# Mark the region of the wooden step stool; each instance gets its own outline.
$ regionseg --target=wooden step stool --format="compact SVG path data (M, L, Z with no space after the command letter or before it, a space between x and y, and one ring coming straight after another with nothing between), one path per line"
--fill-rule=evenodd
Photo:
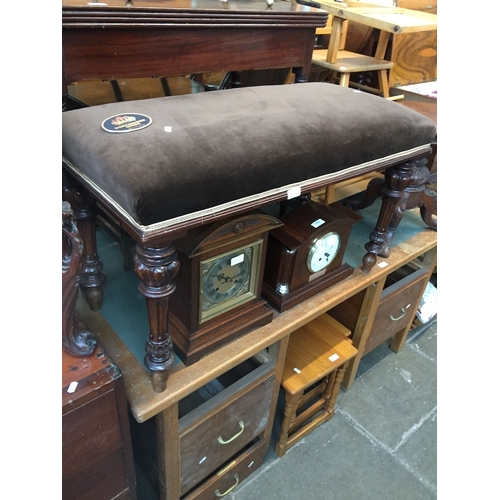
M357 354L357 349L353 347L349 336L352 332L326 313L293 332L290 336L281 384L285 392L286 402L280 437L275 449L277 456L282 457L288 449L321 424L333 417L335 404L342 380L349 360Z

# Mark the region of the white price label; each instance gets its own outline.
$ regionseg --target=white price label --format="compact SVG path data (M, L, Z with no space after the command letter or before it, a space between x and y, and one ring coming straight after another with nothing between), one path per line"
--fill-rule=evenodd
M235 266L244 261L244 255L243 253L239 255L232 258L231 261L231 266Z
M297 186L292 188L287 191L287 199L292 199L297 197L300 196L301 192L301 187L299 186Z
M322 219L318 219L312 223L311 226L315 228L317 228L324 224L326 222Z

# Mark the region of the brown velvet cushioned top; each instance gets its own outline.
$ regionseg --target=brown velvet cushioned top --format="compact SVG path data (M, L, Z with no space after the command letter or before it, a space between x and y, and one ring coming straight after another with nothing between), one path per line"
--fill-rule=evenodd
M394 155L410 157L407 153L433 142L436 131L433 121L418 113L386 99L328 83L311 82L279 86L264 86L116 103L63 112L62 118L63 163L70 171L114 205L132 223L142 227L163 225L167 227L170 221L198 212L266 193L277 189L282 191L308 180L330 176L346 169L356 171L359 167ZM111 115L139 113L152 117L152 124L144 129L122 134L110 133L102 129L101 123Z

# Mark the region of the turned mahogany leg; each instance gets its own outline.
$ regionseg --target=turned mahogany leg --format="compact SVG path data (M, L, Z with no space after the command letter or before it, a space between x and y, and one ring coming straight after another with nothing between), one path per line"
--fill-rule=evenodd
M174 363L173 344L171 337L167 330L168 320L168 302L170 294L175 291L175 284L174 280L179 268L179 263L173 242L167 246L159 248L142 247L139 243L136 247L136 253L134 257L135 270L141 281L138 289L146 299L150 330L146 348L145 365L152 373L152 385L155 392L162 392L166 389L169 370Z
M97 212L95 204L95 199L85 190L80 186L71 180L63 173L63 199L69 202L73 209L75 218L83 244L82 267L80 286L81 290L85 293L85 297L91 310L96 312L102 308L103 298L103 294L102 285L106 282L106 277L102 272L103 265L97 253L96 232L96 216Z
M403 164L388 168L385 173L385 184L382 190L382 205L375 229L370 235L370 241L364 246L368 253L363 258L362 271L368 273L376 263L378 255L385 257L389 256L392 237L404 213L409 195L407 188L412 184L415 173L415 164L408 162Z
M81 267L82 244L78 234L78 230L73 220L73 213L69 203L64 201L62 205L62 346L66 351L75 356L88 356L95 350L96 340L93 334L88 330L75 311L75 307L78 296Z

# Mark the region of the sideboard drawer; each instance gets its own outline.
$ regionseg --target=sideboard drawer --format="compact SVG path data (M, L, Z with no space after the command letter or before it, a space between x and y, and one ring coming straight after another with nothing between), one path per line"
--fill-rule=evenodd
M388 287L383 290L378 306L373 326L362 353L366 354L379 345L392 337L398 332L406 328L413 320L417 304L426 285L429 272L425 269L419 269L394 282L388 276L387 281Z
M181 457L180 478L182 495L188 492L224 463L236 455L265 429L268 422L273 393L275 374L270 363L265 363L204 403L179 420L180 452Z
M261 466L268 448L268 444L260 435L256 440L249 445L248 449L246 449L233 460L223 466L198 488L185 497L182 500L216 500L222 496L226 496L251 474Z

